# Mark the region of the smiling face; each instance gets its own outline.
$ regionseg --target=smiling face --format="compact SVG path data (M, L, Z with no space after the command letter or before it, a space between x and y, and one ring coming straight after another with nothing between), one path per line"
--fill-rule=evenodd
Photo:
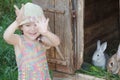
M36 40L36 39L40 34L38 30L38 28L34 22L29 22L31 23L27 23L23 25L22 24L21 30L23 31L23 35L24 35L26 39L33 41Z

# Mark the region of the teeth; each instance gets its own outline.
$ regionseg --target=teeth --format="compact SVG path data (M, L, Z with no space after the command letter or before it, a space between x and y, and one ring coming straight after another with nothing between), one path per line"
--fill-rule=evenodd
M30 33L31 35L35 35L37 33Z

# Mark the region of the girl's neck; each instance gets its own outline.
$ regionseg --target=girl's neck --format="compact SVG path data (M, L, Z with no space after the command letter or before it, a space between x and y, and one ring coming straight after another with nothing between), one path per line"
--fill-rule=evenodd
M23 39L24 38L26 42L31 43L37 43L39 41L35 40L32 40L23 35Z

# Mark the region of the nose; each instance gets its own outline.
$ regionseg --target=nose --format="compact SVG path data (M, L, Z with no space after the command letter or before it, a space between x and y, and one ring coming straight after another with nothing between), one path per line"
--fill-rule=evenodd
M34 27L33 25L31 28L32 31L35 31L36 29L35 25Z

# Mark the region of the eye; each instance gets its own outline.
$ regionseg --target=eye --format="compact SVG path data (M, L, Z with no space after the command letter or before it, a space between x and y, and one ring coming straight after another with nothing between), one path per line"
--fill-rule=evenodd
M34 24L35 27L38 27L36 26L38 25Z
M96 55L99 56L99 55L100 54Z
M113 67L114 63L112 61L110 64L110 67Z
M24 26L29 27L30 25L31 24L28 23L24 24Z
M29 24L24 25L28 27L31 25Z

